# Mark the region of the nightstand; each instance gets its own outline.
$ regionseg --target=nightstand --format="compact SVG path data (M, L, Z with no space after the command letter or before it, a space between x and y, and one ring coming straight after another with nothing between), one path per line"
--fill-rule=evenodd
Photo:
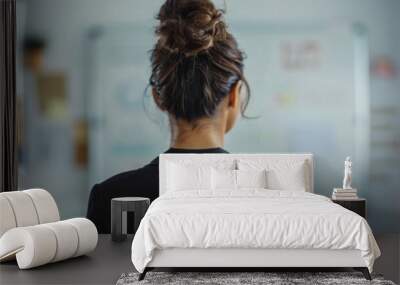
M333 202L342 206L343 207L356 213L364 218L366 218L366 199L362 198L357 198L359 199L352 200L348 200L332 199Z
M127 212L134 212L134 233L139 226L141 220L144 216L150 204L150 199L142 197L120 197L118 198L113 198L111 201L111 233L112 241L122 241L126 240L127 236Z

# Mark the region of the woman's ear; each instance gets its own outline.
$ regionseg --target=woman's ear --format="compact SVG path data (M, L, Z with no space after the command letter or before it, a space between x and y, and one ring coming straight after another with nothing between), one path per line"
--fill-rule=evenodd
M227 114L225 128L225 133L229 132L234 125L238 116L240 109L240 99L241 81L238 81L231 89L231 90L228 96L227 109L226 107Z
M165 111L165 109L162 105L159 97L155 88L153 86L152 90L152 94L154 101L159 109L162 111Z
M230 94L229 92L228 107L235 109L236 109L239 107L240 101L240 92L242 83L239 79L239 81L237 81L231 89Z

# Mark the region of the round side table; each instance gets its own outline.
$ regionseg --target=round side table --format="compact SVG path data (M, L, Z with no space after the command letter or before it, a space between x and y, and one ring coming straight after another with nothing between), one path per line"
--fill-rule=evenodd
M113 241L124 241L127 237L127 212L134 212L134 232L136 232L141 220L144 216L150 204L150 199L142 197L120 197L118 198L113 198L111 201L111 235Z

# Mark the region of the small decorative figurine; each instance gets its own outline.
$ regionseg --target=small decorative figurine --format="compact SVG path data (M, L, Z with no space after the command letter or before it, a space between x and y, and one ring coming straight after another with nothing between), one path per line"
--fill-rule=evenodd
M352 162L350 157L348 156L345 161L344 166L344 174L343 185L343 189L352 189L351 185L352 179Z

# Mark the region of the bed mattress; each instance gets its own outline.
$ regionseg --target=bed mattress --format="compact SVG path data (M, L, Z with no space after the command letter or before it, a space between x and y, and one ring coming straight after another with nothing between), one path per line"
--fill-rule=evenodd
M219 195L211 195L201 194L197 191L183 191L166 193L154 201L141 222L132 244L132 261L136 269L141 273L152 260L156 250L171 249L175 248L184 249L308 249L359 250L366 265L371 272L374 260L379 256L380 252L369 226L364 218L334 203L330 199L313 193L294 191L250 189L239 191L223 192Z

